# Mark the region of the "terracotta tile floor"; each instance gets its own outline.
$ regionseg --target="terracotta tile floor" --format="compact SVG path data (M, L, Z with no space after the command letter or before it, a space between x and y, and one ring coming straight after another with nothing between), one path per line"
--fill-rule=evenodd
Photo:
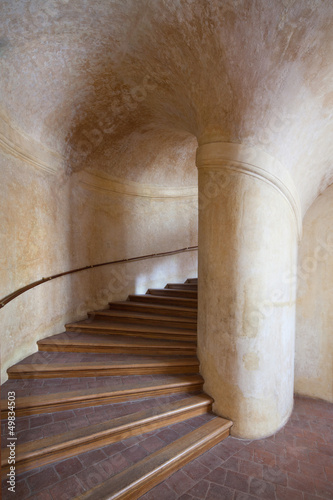
M244 441L229 437L177 472L143 496L139 500L254 500L258 499L273 500L296 500L333 499L333 405L321 401L304 398L296 398L292 417L284 428L273 436L266 439L255 441ZM7 491L5 483L3 483L3 499L68 500L112 476L132 464L200 425L212 417L208 415L170 426L141 436L135 437L43 467L18 475L15 495ZM58 424L66 424L75 417L70 413L59 412L57 417L54 413L51 420L47 414L32 417L28 422L26 418L22 416L22 432L28 424L30 431L51 428ZM82 416L89 420L97 409L88 409L85 411L75 410L74 415L78 421ZM148 400L141 400L141 404L146 405Z

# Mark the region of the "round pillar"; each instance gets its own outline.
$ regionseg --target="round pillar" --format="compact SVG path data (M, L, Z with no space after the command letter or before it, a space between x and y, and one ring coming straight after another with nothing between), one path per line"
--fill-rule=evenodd
M289 174L279 162L262 151L236 144L216 142L202 145L197 150L197 164L199 175L199 197L198 352L205 391L214 398L214 412L235 422L231 433L237 437L255 439L273 434L287 421L293 406L295 314L296 287L294 278L297 261L297 244L301 229L300 207L296 190Z

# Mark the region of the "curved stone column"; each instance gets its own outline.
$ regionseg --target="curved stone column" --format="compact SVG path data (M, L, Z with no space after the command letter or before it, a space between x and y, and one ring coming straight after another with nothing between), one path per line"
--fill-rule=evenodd
M243 438L262 438L275 432L287 421L293 406L295 314L296 290L294 276L297 260L297 244L301 231L301 215L297 192L289 174L279 162L262 151L240 145L216 142L202 145L197 150L197 164L199 175L199 281L198 354L201 365L201 372L205 380L205 391L214 398L214 412L235 422L231 434Z

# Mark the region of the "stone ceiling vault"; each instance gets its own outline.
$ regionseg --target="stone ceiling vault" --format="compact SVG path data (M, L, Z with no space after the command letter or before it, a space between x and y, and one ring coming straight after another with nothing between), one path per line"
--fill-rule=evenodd
M60 158L59 167L71 172L83 169L91 173L103 173L115 178L166 186L191 186L196 184L195 151L197 144L217 140L255 146L276 157L290 172L299 191L303 213L318 195L333 182L333 29L333 2L329 0L17 0L2 0L0 7L1 30L0 51L0 114L6 130L14 131L7 140L18 147L26 140Z

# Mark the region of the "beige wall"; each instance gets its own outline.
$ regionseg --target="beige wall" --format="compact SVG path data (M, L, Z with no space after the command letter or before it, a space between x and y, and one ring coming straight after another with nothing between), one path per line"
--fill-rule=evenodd
M299 252L298 277L298 290L296 332L295 390L299 394L319 398L333 402L333 184L312 204L304 219L304 233Z
M27 284L46 276L83 266L114 260L177 249L197 244L197 196L195 188L162 188L134 183L128 186L113 182L109 179L87 179L84 172L68 175L45 172L9 155L2 155L0 172L1 192L0 210L4 217L1 224L0 280L2 297ZM35 351L37 340L62 331L64 323L77 319L84 318L87 310L106 307L108 300L125 299L129 293L144 293L149 286L164 286L167 280L183 280L197 274L197 251L174 256L94 269L57 279L27 292L0 310L1 334L1 382L5 381L7 368Z

